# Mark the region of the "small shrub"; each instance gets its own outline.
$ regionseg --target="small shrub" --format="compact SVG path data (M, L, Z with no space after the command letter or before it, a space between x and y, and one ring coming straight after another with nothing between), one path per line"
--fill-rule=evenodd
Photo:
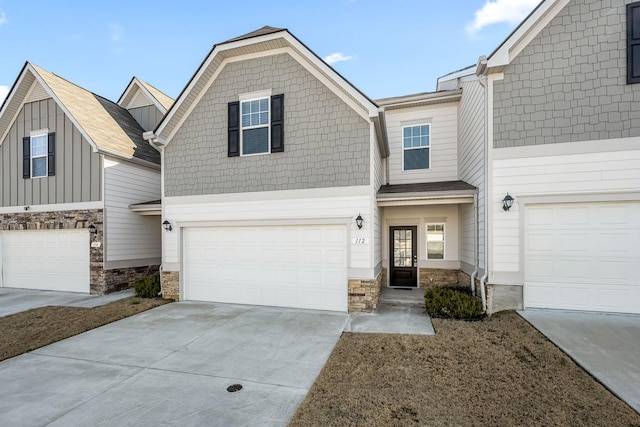
M430 289L425 292L425 299L426 313L432 317L471 320L481 319L484 315L481 301L471 295L470 288L447 286Z
M135 283L135 288L136 296L144 298L156 298L160 292L160 282L159 275L155 275L153 276L147 276L140 279Z

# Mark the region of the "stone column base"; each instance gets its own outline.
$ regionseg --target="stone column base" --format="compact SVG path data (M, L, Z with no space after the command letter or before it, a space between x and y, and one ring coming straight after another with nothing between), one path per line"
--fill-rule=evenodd
M167 272L163 271L161 279L162 289L162 295L164 299L172 299L177 301L180 299L179 286L179 272Z
M383 283L386 283L386 269L383 268L376 278L371 280L351 279L348 280L348 312L372 312L376 310L378 305L381 287Z

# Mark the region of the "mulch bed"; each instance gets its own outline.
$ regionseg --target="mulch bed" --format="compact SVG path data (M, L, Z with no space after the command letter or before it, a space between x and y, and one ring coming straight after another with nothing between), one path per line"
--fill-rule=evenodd
M131 297L93 308L52 306L38 308L0 318L0 361L13 357L38 348L101 326L170 302L169 300L155 299L147 299Z
M469 322L433 319L436 336L344 333L327 363L291 422L290 426L396 426L417 425L440 426L503 426L526 425L557 426L640 426L640 416L606 389L525 321L514 312L506 312L480 322Z

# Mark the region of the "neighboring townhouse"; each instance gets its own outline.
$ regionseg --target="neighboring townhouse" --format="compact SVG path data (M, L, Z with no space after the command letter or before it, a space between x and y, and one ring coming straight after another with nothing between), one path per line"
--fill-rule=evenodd
M629 313L640 313L640 108L640 52L640 2L588 0L546 0L539 5L496 51L473 67L439 79L438 89L462 88L465 95L470 81L478 81L484 89L478 94L477 109L486 109L483 120L470 127L478 134L486 129L488 208L486 213L489 223L487 297L489 312L515 308L545 308ZM461 115L461 123L472 122L464 117L475 114L474 108ZM504 206L507 194L513 199L511 208Z
M7 287L58 290L102 294L129 287L138 276L157 270L161 260L161 228L159 216L140 215L131 211L128 205L160 199L160 154L141 138L145 128L155 126L170 104L164 95L138 79L133 79L119 105L92 93L58 76L27 62L0 109L0 286ZM139 109L158 110L136 116Z
M480 151L468 146L479 142L472 135L462 151L458 143L458 110L463 91L457 90L371 101L285 29L265 27L255 32L215 45L155 132L146 132L145 137L162 150L163 162L163 294L171 298L348 311L375 310L381 286L426 287L444 283L467 283L479 273L478 187L461 179L464 175L482 184L483 167L473 164Z

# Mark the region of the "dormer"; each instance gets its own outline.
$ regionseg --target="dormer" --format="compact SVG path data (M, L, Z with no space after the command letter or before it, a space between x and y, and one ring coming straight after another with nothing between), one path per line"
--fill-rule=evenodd
M118 105L128 110L129 112L145 131L153 130L174 103L173 99L151 85L134 76L118 101Z

